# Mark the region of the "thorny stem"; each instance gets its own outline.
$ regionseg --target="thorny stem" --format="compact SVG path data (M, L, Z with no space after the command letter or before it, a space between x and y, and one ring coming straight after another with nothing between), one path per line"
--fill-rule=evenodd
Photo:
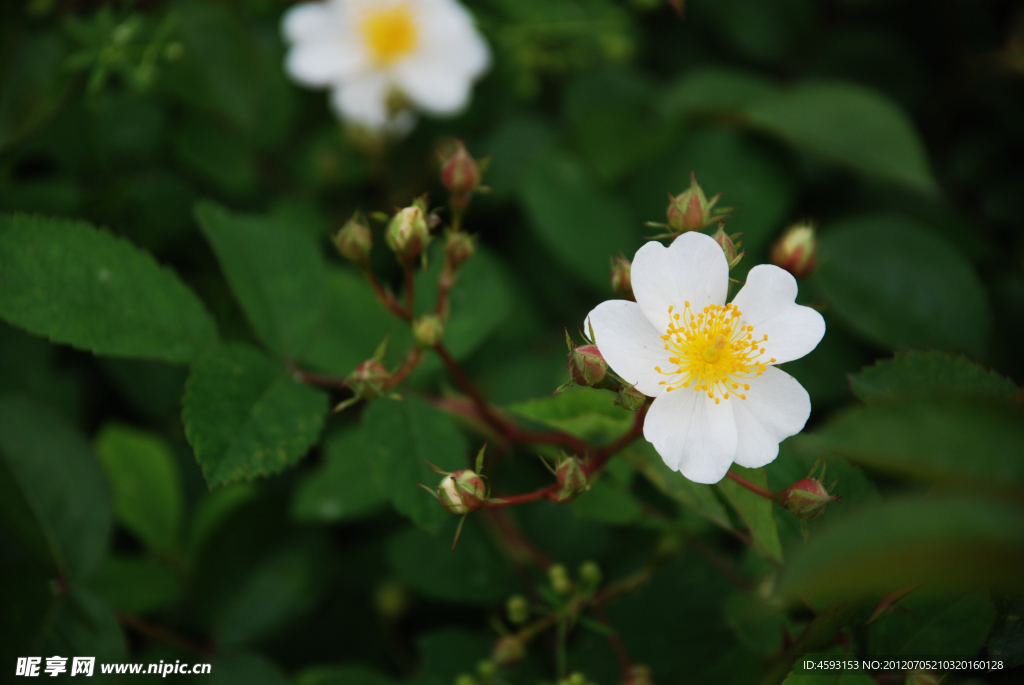
M186 638L164 627L152 624L138 617L122 612L117 612L117 619L122 623L149 637L198 655L203 658L208 659L213 656L213 649L208 646L197 644Z
M780 495L748 481L731 470L729 470L726 475L735 482L756 494L772 501L778 501Z

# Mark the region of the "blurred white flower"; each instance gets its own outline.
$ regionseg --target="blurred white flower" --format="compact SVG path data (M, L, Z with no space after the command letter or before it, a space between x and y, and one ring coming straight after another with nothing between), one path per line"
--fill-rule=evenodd
M759 265L750 270L746 283L731 303L726 303L730 270L720 245L708 235L692 232L681 235L667 248L653 241L638 250L631 266L631 280L636 302L614 300L601 303L589 315L583 329L592 324L597 348L614 371L644 394L655 398L645 418L644 433L670 468L701 484L721 481L732 463L756 469L776 459L779 442L802 429L810 413L809 395L797 381L773 365L800 358L815 348L825 332L824 320L816 310L795 304L797 285L793 275L773 265Z
M331 105L342 119L377 130L405 133L415 121L408 104L430 114L452 115L466 106L473 81L488 68L490 60L489 48L474 26L471 14L455 0L327 0L316 3L302 3L289 10L283 18L283 32L291 47L286 59L286 70L294 80L306 86L331 88Z

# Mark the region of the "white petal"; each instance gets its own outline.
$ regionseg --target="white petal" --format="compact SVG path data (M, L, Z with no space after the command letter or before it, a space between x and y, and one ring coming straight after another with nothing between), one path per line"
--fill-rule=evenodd
M582 330L588 331L588 326L592 326L598 348L613 371L630 383L635 385L639 391L649 396L658 396L665 388L658 383L665 378L655 370L656 366L670 367L668 360L669 354L665 349L659 333L652 327L636 303L623 300L610 300L600 304L589 314Z
M722 401L717 404L706 393L682 389L662 394L655 399L646 416L644 427L644 437L651 442L669 467L695 482L709 484L716 483L724 477L733 460L737 444L737 431L731 401Z
M286 40L292 43L299 43L322 38L335 28L338 23L338 18L332 6L327 3L301 3L286 11L282 19L282 30Z
M360 69L366 63L366 56L351 43L345 44L338 41L319 41L296 45L286 56L286 70L294 80L307 86L322 87L344 80Z
M342 118L376 129L386 128L389 121L386 100L391 85L386 78L378 74L367 74L335 85L331 95L331 104Z
M825 332L825 323L821 315L812 308L795 304L797 289L796 281L790 273L773 265L759 265L750 270L745 284L733 301L742 314L739 324L754 326L753 334L755 341L767 333L768 339L762 346L766 351L757 359L766 360L774 357L777 364L803 357L817 346Z
M714 239L701 233L689 232L680 236L667 248L655 241L649 242L638 250L633 259L631 271L632 286L637 301L647 318L657 330L663 333L669 325L669 307L673 306L678 312L688 300L692 308L700 309L710 304L724 305L728 289L728 265L722 249Z
M729 400L733 407L738 435L735 463L748 468L759 468L773 461L777 457L780 441L802 430L810 414L811 406L809 395L800 383L783 371L774 367L768 367L762 376L749 380L750 390L746 391L746 401L735 396Z
M454 70L446 69L445 65L433 64L410 59L395 70L396 81L402 91L412 99L420 109L433 114L442 115L454 114L464 108L468 101L472 82L470 78Z

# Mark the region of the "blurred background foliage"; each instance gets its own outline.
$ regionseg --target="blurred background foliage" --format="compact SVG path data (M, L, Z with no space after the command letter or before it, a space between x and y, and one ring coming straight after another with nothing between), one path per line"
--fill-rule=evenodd
M330 236L355 209L389 211L427 190L443 202L435 150L460 135L473 155L494 157L485 181L494 191L475 200L466 224L483 242L454 291L446 341L487 396L522 418L606 442L628 428L629 416L583 392L545 400L564 378L564 331L609 296L609 255L633 253L694 171L706 191L737 209L727 228L744 233L746 256L733 276L741 281L790 222L810 218L821 227L819 269L801 284L800 301L821 306L829 328L816 352L785 367L808 389L814 406L807 433L784 443L779 460L749 478L777 490L805 476L821 453L844 501L807 524L729 483L698 487L667 471L646 442L634 444L592 491L570 505L533 504L510 513L539 550L572 569L592 558L612 580L642 568L667 529L679 547L642 588L608 605L609 617L635 661L650 665L656 683L750 683L760 678L838 589L877 593L926 582L947 590L913 592L871 624L869 605L849 611L845 639L859 655L992 656L1017 669L973 678L1016 683L1024 657L1020 568L1024 568L1024 438L1018 386L1024 377L1024 15L1015 3L990 0L689 0L683 17L661 0L477 0L468 3L495 56L466 113L452 120L421 119L407 139L381 146L346 132L328 111L325 93L301 90L286 81L279 24L286 2L28 0L0 6L0 210L87 221L129 241L61 243L91 269L122 260L133 279L114 305L132 307L132 287L160 289L167 308L140 318L128 336L102 325L103 292L83 292L83 323L61 310L59 294L77 288L78 259L51 263L64 288L12 296L33 277L5 251L1 271L0 375L0 548L3 669L25 654L84 653L106 661L215 660L212 680L243 683L447 685L490 653L505 598L526 588L482 521L471 516L454 553L447 550L456 522L410 484L434 481L420 458L457 469L483 440L416 397L450 390L439 363L431 359L413 374L411 397L327 417L327 394L290 382L281 359L324 373L347 374L390 332L393 362L409 340L330 245ZM598 683L618 682L618 667L603 635L580 628L570 643L570 665ZM498 492L513 493L546 481L525 452L488 473ZM505 681L530 684L551 678L550 651L543 639ZM7 219L43 241L64 241L60 222L27 223ZM381 248L372 266L398 287L400 270ZM273 399L258 425L246 424L245 402ZM425 304L441 264L436 258L419 285ZM253 465L259 440L278 440L279 451ZM804 598L803 610L782 611L779 596ZM139 250L176 272L196 299ZM222 389L243 412L211 401Z

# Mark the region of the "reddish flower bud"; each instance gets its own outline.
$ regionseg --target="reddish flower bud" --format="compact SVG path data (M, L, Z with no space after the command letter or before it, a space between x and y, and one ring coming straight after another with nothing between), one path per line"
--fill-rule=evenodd
M457 139L455 153L442 165L441 176L443 184L451 193L459 195L472 193L480 184L482 176L479 164L467 152L461 139Z
M555 469L555 475L560 486L559 499L563 501L571 499L583 492L590 489L585 463L577 457L562 454L556 464Z
M447 474L440 483L436 491L438 499L444 508L453 514L462 515L478 509L488 498L488 490L486 484L480 476L472 470L465 469Z
M830 495L827 489L819 479L809 477L795 483L783 492L781 505L789 511L802 519L809 519L814 518L822 514L829 502L839 501L839 496Z
M569 350L567 369L575 383L582 386L591 387L598 385L604 380L608 372L608 366L596 345L585 345Z
M359 268L364 268L368 265L372 244L372 234L364 218L360 212L356 212L345 224L335 237L334 242L340 254Z
M467 260L475 254L477 247L477 240L476 236L461 232L453 232L448 233L446 241L446 255L453 269L457 269Z
M491 660L497 668L508 668L514 666L523 660L526 654L526 646L523 640L515 635L504 635L498 639L492 651Z
M714 209L722 194L717 195L709 201L697 181L695 175L691 173L691 184L690 188L676 196L670 196L670 203L667 209L668 228L674 233L681 233L689 231L698 231L727 215L730 210L726 209Z
M631 283L631 265L630 261L621 256L611 258L611 283L613 292L621 294L625 299L635 301Z
M359 364L345 379L345 383L354 393L356 397L367 400L376 399L384 395L389 391L391 382L391 373L374 357Z
M730 270L740 262L746 252L737 250L742 244L742 240L737 240L741 234L738 233L731 236L724 232L724 222L720 221L717 230L712 236L722 248L726 258Z
M416 344L422 349L431 348L438 344L443 339L444 331L444 326L439 316L432 314L425 314L416 320L413 324L413 333Z
M786 232L774 245L771 253L772 263L790 272L795 278L803 278L812 273L816 265L817 253L817 241L815 229L812 224L798 224L789 228Z
M391 220L387 228L385 237L388 245L395 253L402 265L411 266L427 246L431 239L425 203L418 200L414 204L399 211Z

